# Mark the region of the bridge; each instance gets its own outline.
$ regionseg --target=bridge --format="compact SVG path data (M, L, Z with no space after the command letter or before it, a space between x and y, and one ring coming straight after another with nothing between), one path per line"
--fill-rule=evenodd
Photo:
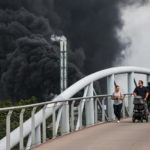
M67 150L74 149L83 149L93 150L101 149L105 150L112 149L110 150L117 149L132 149L147 150L150 144L149 143L150 138L149 131L150 128L149 123L132 123L133 102L133 98L132 93L136 83L135 76L137 75L141 75L145 78L146 82L150 81L150 69L143 68L139 67L115 67L96 72L87 76L74 84L67 89L51 101L35 104L23 106L4 108L0 108L0 112L3 112L7 113L6 118L6 134L0 141L0 150L11 150L15 149L22 150L26 149L41 150L39 149L45 150L50 149L54 150L63 149ZM125 95L125 99L123 102L122 116L124 119L120 123L116 123L112 105L113 105L113 101L111 99L111 95L114 90L114 84L117 83L117 78L120 78L121 75L121 82L125 85L127 92L123 94ZM107 95L97 95L97 90L95 87L95 83L103 78L107 78ZM11 117L15 111L19 112L18 119L19 124L17 128L13 130L11 128ZM25 113L29 111L30 108L31 117L29 119L25 119ZM78 95L84 95L80 97L73 97L78 94Z

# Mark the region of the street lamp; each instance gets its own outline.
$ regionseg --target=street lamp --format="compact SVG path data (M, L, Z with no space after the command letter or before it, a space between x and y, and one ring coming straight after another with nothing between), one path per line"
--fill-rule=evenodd
M60 44L60 92L62 93L67 87L67 40L65 36L64 35L60 36L55 35L54 33L52 36L51 34L51 40L57 42L61 43Z

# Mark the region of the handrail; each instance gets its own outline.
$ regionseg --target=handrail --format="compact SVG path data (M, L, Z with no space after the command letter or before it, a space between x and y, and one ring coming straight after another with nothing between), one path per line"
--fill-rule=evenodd
M46 123L47 117L45 113L46 111L51 111L52 116L52 121L51 123L53 124L52 131L52 138L56 138L58 135L58 128L60 128L60 121L62 114L62 109L61 105L64 106L71 106L72 112L69 114L72 116L69 116L72 121L71 122L71 126L73 127L70 127L71 132L81 129L82 125L82 119L83 113L81 110L81 108L82 102L87 100L92 101L94 100L96 102L97 100L95 99L98 99L104 101L104 99L108 99L111 98L112 95L98 95L94 96L91 96L74 98L56 101L51 101L40 103L28 105L21 106L17 106L4 108L0 108L0 112L4 111L8 111L8 113L6 115L7 119L6 126L7 126L6 131L6 136L1 139L0 141L0 145L2 149L3 150L9 150L13 147L10 138L11 140L13 136L10 134L14 134L14 132L18 130L18 135L16 135L20 137L20 142L19 146L22 147L23 147L23 142L25 137L28 137L27 147L35 146L33 145L38 143L35 140L35 139L37 132L41 132L42 132L43 138L42 142L45 142L46 140ZM20 110L20 114L19 116L20 122L20 127L18 127L11 132L10 128L11 124L10 122L9 124L11 117L10 113L11 114L15 112L15 110ZM31 121L28 127L32 127L31 133L26 135L24 135L26 129L25 126L29 120L24 120L24 113L28 108L32 108L31 113ZM38 106L43 106L43 108L39 111L41 112L42 122L39 126L35 126L35 122L36 122L35 118L37 114L35 114L35 112ZM106 114L104 108L104 102L101 106L101 112L104 117L102 118L106 117ZM78 109L77 113L79 114L77 116L75 116L75 107L79 108ZM80 101L77 106L74 105L76 101ZM66 134L66 132L62 130L62 134ZM40 128L41 124L43 129L40 131ZM76 117L78 118L75 122L74 118ZM104 120L106 119L102 119L102 122L106 121ZM98 119L95 123L93 124L98 123ZM69 102L73 102L71 104L67 103ZM34 141L32 138L31 140L31 136L33 138L34 136ZM84 105L82 109L86 107ZM46 108L51 108L51 110L49 109ZM124 95L128 95L130 94L126 94ZM79 124L78 122L77 120L79 120ZM40 137L38 136L38 138L42 138ZM50 105L53 104L55 105ZM79 110L80 107L80 112ZM38 130L39 128L39 131L36 130ZM29 146L28 144L29 142Z
M29 108L35 107L42 106L49 104L59 103L63 102L78 101L79 101L83 99L99 98L104 97L110 97L113 95L108 95L104 94L106 95L97 95L95 96L81 97L68 99L56 101L51 101L39 103L27 105L19 106L10 107L0 108L0 112L3 111L16 110L20 109ZM123 95L132 95L132 93L126 93Z

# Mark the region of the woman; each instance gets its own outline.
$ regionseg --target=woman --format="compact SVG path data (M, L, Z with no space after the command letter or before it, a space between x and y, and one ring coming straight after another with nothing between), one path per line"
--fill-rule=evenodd
M121 93L120 88L117 84L115 87L115 90L112 95L112 100L114 100L114 104L113 105L114 109L114 113L116 117L118 120L117 122L119 123L121 118L122 102L124 99L124 95Z

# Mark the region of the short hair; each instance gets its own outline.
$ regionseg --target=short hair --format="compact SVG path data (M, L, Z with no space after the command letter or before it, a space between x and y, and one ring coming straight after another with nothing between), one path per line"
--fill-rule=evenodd
M141 80L138 81L141 82L143 85L143 81Z
M115 85L115 88L120 87L119 85Z

